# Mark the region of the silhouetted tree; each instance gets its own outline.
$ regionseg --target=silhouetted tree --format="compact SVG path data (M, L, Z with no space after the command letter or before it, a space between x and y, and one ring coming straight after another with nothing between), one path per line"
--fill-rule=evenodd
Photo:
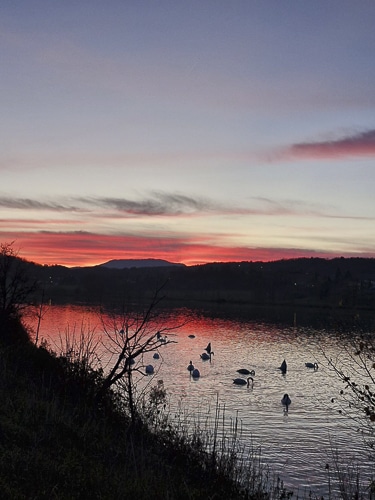
M371 335L363 335L360 341L347 346L343 350L340 356L335 359L328 359L329 365L343 383L344 387L338 396L338 400L342 402L340 413L346 414L352 419L356 421L366 440L370 447L374 449L375 439L375 342Z
M17 253L13 250L12 243L0 243L0 314L10 316L18 316L21 309L27 305L28 298L35 289L36 284L30 280L23 260L19 258Z
M102 323L105 336L103 344L105 350L104 357L114 360L106 374L99 392L99 397L110 388L117 386L125 396L133 423L137 417L135 397L135 386L132 374L137 373L144 375L148 374L143 358L145 354L158 351L161 347L175 342L166 337L166 333L175 330L179 326L169 327L160 327L157 321L156 307L163 298L160 294L165 284L157 289L151 302L145 311L137 312L131 310L123 313L120 319L115 317L110 324L106 324L102 318Z
M32 294L36 290L37 282L30 277L27 267L26 261L18 257L18 253L13 249L13 243L0 243L0 334L2 338L6 337L9 339L22 336L23 340L28 337L21 325L21 311L28 305Z

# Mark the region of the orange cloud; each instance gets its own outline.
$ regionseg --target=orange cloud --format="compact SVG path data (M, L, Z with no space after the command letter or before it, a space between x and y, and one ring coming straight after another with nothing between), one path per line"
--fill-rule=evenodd
M158 258L191 265L213 262L268 261L283 259L303 257L317 257L330 258L343 255L326 252L317 252L312 250L276 248L226 247L201 243L193 238L150 237L114 235L105 235L82 232L57 233L45 232L39 233L2 231L0 235L0 241L9 243L14 241L15 248L23 258L37 263L52 265L57 264L70 267L96 265L112 259L127 259ZM358 253L345 256L375 257L375 253L371 255Z

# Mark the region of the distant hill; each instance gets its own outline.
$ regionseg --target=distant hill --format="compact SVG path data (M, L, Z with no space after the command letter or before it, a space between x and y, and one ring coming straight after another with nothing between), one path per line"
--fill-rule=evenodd
M176 304L238 304L250 306L296 306L332 309L351 310L368 310L375 311L375 258L340 258L331 259L313 258L305 258L265 262L251 262L212 263L192 266L188 266L157 259L121 259L109 261L97 266L76 268L68 268L61 266L43 266L30 263L30 273L42 285L46 297L53 302L64 301L84 301L92 303L121 300L125 297L138 300L152 300L156 291L163 285L164 298ZM34 300L40 300L39 296Z
M103 267L111 269L120 269L143 268L177 266L184 267L184 264L177 263L173 263L165 260L159 259L114 259L107 262L101 264L95 267Z

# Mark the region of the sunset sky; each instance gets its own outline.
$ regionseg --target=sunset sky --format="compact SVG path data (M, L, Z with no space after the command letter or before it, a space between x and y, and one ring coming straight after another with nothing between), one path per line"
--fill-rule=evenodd
M93 265L117 258L159 258L190 265L216 261L269 260L298 257L375 256L375 0L228 0L81 0L2 0L0 8L0 112L0 242L13 242L21 257L43 264Z

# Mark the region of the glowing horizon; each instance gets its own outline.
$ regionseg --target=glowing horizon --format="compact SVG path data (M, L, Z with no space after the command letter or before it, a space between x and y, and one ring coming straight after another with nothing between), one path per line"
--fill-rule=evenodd
M357 253L353 252L341 253L320 252L285 248L226 248L217 246L201 245L179 240L173 240L155 241L150 238L129 238L118 236L99 235L82 233L74 234L60 234L26 235L9 233L1 234L4 238L2 243L12 243L14 249L20 257L32 262L43 265L62 265L68 267L78 267L95 266L114 259L161 259L190 266L218 262L271 261L287 259L318 257L328 259L339 257L375 257L372 253ZM154 249L159 246L159 250Z

